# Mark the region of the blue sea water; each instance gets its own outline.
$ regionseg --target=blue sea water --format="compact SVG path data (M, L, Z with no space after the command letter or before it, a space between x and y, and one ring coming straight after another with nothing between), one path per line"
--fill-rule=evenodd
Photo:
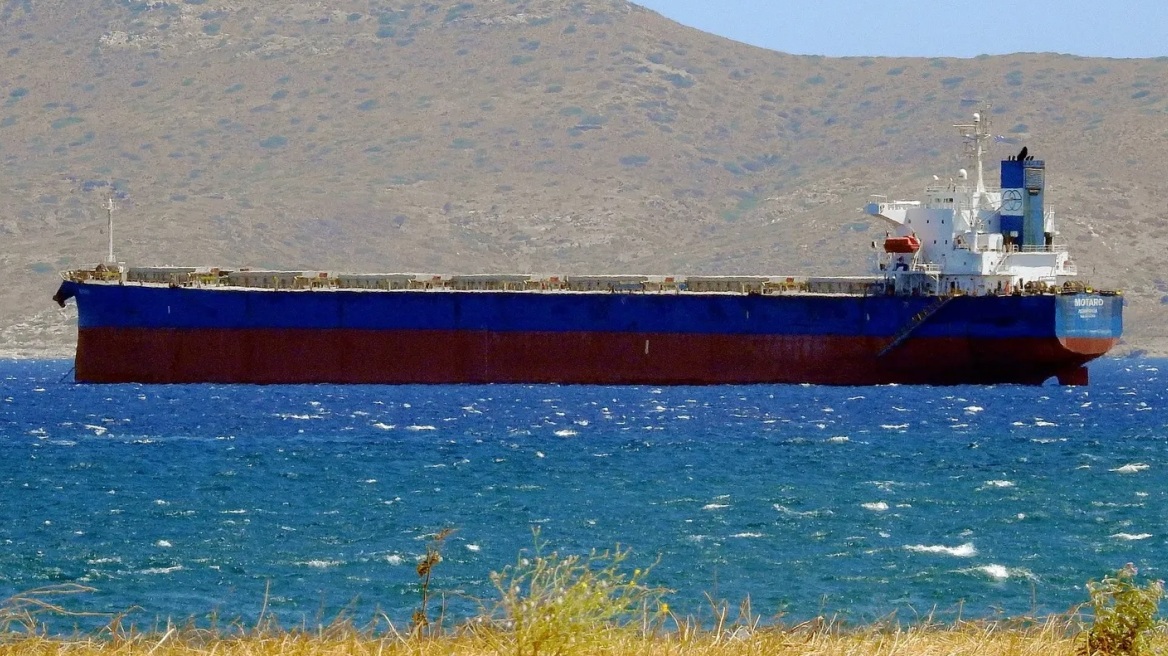
M1168 536L1168 427L1164 360L1110 359L1093 364L1091 387L886 387L746 386L712 387L468 386L166 386L73 384L68 361L0 361L0 598L51 583L80 583L96 591L67 601L74 610L129 613L128 620L148 627L166 619L255 618L264 604L286 625L384 613L404 624L419 601L415 564L435 531L453 527L431 585L453 618L469 615L493 595L489 574L511 564L533 545L533 526L550 550L578 554L617 546L630 549L630 567L653 565L649 582L669 588L671 608L701 617L713 600L750 601L756 614L798 621L826 612L857 623L889 615L985 617L1066 611L1086 599L1084 583L1132 561L1151 577L1164 577Z

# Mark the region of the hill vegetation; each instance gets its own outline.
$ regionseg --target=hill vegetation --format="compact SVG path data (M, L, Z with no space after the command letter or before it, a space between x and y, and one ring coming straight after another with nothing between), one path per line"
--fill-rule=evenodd
M75 315L51 305L57 270L98 261L105 253L103 198L111 191L118 202L116 235L118 258L134 264L203 264L357 271L850 274L865 273L869 242L884 231L858 210L871 194L914 198L933 175L953 176L962 163L956 124L987 102L1005 156L1024 146L1049 163L1049 196L1080 271L1096 286L1123 288L1128 299L1126 347L1168 354L1168 277L1165 270L1165 140L1168 134L1168 60L1114 60L1039 53L957 59L798 57L756 48L686 28L624 0L338 0L333 2L186 0L14 0L0 5L0 158L7 210L0 218L0 262L11 281L0 290L0 347L9 352L70 352Z

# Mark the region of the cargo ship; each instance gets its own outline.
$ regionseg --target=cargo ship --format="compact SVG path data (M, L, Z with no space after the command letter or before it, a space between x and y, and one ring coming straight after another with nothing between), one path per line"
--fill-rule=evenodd
M79 312L75 375L77 381L103 383L396 383L716 384L801 383L843 385L902 384L1088 383L1087 363L1109 351L1121 336L1123 299L1117 291L1095 290L1076 279L1077 270L1055 230L1053 212L1044 204L1046 164L1023 151L1000 162L1000 188L986 187L982 161L992 140L987 115L979 113L959 128L974 169L928 185L923 200L891 201L876 197L865 212L886 226L886 238L874 242L869 275L840 277L754 276L356 274L201 267L129 267L113 258L111 208L109 261L95 267L66 272L54 299L61 305L74 298Z

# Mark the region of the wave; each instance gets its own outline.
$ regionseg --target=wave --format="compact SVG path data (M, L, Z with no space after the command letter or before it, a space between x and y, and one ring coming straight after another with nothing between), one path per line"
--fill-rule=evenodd
M810 517L829 516L834 513L830 510L820 510L798 511L789 508L780 504L773 504L773 508L777 511L785 515L795 517Z
M1130 463L1120 467L1108 470L1112 472L1124 474L1137 473L1149 469L1150 465L1143 463Z
M330 560L326 560L312 559L314 560L302 561L297 561L293 563L294 565L305 566L320 569L330 568L344 564L344 561Z
M1010 577L1010 573L1009 569L1001 565L995 564L991 564L975 568L975 571L979 571L996 580L1004 580Z
M860 506L868 510L879 512L887 511L889 507L887 503L882 501L877 502L873 502L861 503Z
M163 567L147 568L139 571L140 574L154 575L157 574L168 574L185 569L182 564L169 567Z
M1135 541L1144 540L1152 537L1152 534L1148 533L1133 534L1121 532L1110 535L1109 537L1122 540L1131 541Z
M955 547L951 547L942 545L905 545L904 549L908 551L919 553L928 553L949 555L955 557L974 557L978 552L972 543L966 543Z

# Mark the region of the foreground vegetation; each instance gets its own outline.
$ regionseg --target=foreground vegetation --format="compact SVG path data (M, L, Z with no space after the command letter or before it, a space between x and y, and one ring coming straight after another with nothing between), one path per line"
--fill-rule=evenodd
M459 656L495 655L531 656L576 654L709 656L766 655L878 656L882 655L1143 656L1168 653L1168 636L1157 616L1163 582L1138 583L1136 569L1129 564L1116 573L1087 584L1089 602L1063 616L938 624L927 620L905 626L891 620L863 627L845 627L823 617L796 625L763 622L751 612L748 602L734 610L724 603L712 603L714 620L702 623L675 615L664 600L666 590L646 584L648 570L623 568L628 551L594 552L585 556L542 553L537 533L536 550L491 576L498 597L482 603L480 615L452 626L430 616L431 578L446 533L440 533L417 563L420 602L408 626L398 627L383 617L362 628L345 619L319 628L283 628L262 615L254 626L233 625L219 629L172 625L146 632L122 625L120 616L111 617L105 628L90 635L50 635L43 616L78 615L62 606L62 597L91 590L74 584L29 591L0 603L0 656L68 655L183 656L266 656L308 654Z
M257 632L233 637L190 630L148 635L104 635L69 639L25 635L0 644L0 654L23 656L50 654L150 656L264 656L310 654L344 654L358 656L517 654L578 654L710 656L767 655L879 656L887 654L1007 656L1082 656L1085 643L1073 625L1059 619L1032 625L964 623L951 626L881 627L844 631L821 622L786 629L774 628L721 632L706 631L648 635L630 629L597 631L584 646L545 650L517 643L514 635L496 630L467 630L439 636L396 634L374 636L346 625L316 631ZM1162 636L1148 646L1162 650L1168 649L1168 642Z

